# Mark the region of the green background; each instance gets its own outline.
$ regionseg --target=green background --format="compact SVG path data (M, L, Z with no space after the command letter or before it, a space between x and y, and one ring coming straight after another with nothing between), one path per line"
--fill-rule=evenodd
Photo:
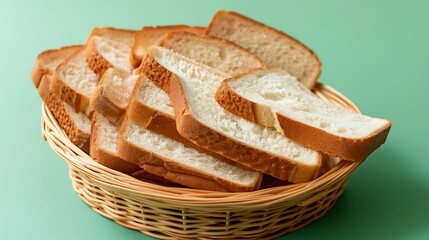
M429 129L428 125L429 49L429 1L248 1L112 1L98 0L69 2L51 1L1 1L0 12L1 85L0 90L1 127L0 140L1 159L0 164L0 239L152 239L140 233L124 228L94 212L76 196L72 188L65 162L55 154L41 137L40 123L41 113L41 101L29 77L36 56L41 51L66 45L83 43L93 26L104 26L137 29L145 25L182 24L206 25L218 9L235 10L291 34L314 50L323 62L323 69L320 81L335 87L358 105L365 114L390 119L393 124L387 143L369 157L365 163L352 175L347 190L334 207L321 219L304 228L281 238L296 239L429 239Z

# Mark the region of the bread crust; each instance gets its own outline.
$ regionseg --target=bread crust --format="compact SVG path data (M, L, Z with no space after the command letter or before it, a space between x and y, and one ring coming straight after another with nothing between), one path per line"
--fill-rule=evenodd
M257 117L255 109L255 104L252 102L247 100L238 94L226 85L229 79L227 79L222 82L217 91L215 95L215 99L219 104L221 106L230 112L236 115L249 121L257 123Z
M258 150L252 147L223 135L200 122L193 116L189 108L184 91L179 80L173 74L170 80L170 93L169 95L175 111L177 129L180 134L197 144L208 149L216 152L243 165L270 175L280 179L295 183L305 182L313 179L317 176L321 163L322 157L319 153L318 160L319 162L317 166L309 166L298 164L292 160L288 159L263 151Z
M231 15L240 18L272 33L279 36L279 37L286 38L294 43L295 43L296 47L300 48L309 53L316 62L318 67L316 72L313 78L309 79L303 83L310 89L314 88L317 82L317 80L321 73L322 65L318 57L312 50L302 43L296 39L289 35L283 32L271 27L264 24L248 17L235 12L230 11L226 11L220 10L215 14L207 28L206 35L212 36L213 34L211 32L218 19L223 17L221 15Z
M108 62L104 57L99 54L98 50L97 50L95 42L94 37L92 37L87 41L86 50L86 61L89 67L95 74L101 78L103 76L104 72L108 69L113 67L113 65Z
M140 30L136 31L134 34L133 42L130 57L130 63L133 68L139 67L142 61L143 56L138 49L142 47L143 42L147 41L148 42L153 39L147 40L155 34L164 33L175 31L181 31L192 32L198 34L204 34L207 28L198 26L176 25L171 25L169 26L157 26L149 27L151 26L144 27ZM157 42L152 42L153 45L157 45Z
M251 191L259 188L262 178L257 178L256 182L249 186L243 186L226 181L215 176L200 172L181 164L169 159L162 158L155 153L146 151L131 143L125 138L126 130L128 127L129 118L125 118L120 131L118 145L118 155L124 159L142 167L147 171L153 174L161 176L171 181L190 187L218 191ZM163 167L154 170L153 166Z
M114 170L128 174L142 169L137 165L124 160L116 154L107 151L99 147L97 143L98 137L99 132L101 127L99 121L98 123L97 117L98 113L94 113L92 121L92 129L90 143L90 156L97 162L105 166Z
M153 58L152 54L145 54L142 60L140 67L136 69L136 73L142 75L146 76L149 79L158 87L167 93L169 93L170 84L169 83L171 78L173 74L169 71L166 71L163 66L162 66Z

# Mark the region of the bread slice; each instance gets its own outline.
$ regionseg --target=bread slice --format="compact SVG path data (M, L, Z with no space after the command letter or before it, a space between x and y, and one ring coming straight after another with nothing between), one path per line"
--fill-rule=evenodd
M50 82L55 76L55 67L76 51L82 47L80 46L69 46L58 49L49 50L42 53L38 56L31 75L33 82L38 88L39 94L47 107L55 117L61 127L72 143L87 153L89 152L89 140L91 128L91 122L85 114L77 112L69 105L58 98L50 89Z
M37 56L35 64L31 73L31 77L36 88L38 88L42 78L42 76L46 75L50 75L54 74L56 68L63 60L83 46L80 45L76 45L72 46L68 46L58 49L54 49L45 51Z
M159 45L165 48L170 49L182 55L208 66L224 76L231 76L238 73L242 73L252 69L265 67L265 65L259 58L240 47L227 41L210 37L184 32L173 32L166 35ZM161 71L152 71L152 69L163 68L153 59L151 59L151 54L146 54L144 60L136 72L144 74L160 88L167 92L169 91L169 72ZM152 75L155 73L164 73L167 75Z
M91 106L98 112L109 119L112 122L119 122L122 118L130 100L131 94L138 77L138 75L132 74L122 70L114 68L109 68L103 75L100 82L91 98Z
M77 111L85 111L89 104L91 96L99 82L99 78L88 66L85 59L85 48L82 47L65 60L56 68L55 75L51 83L51 91L55 94L63 101L69 104Z
M261 173L221 161L210 156L188 147L174 140L146 129L126 118L121 127L118 146L118 152L120 157L140 166L146 171L156 175L162 176L166 179L189 187L208 190L221 191L250 191L258 189L260 185L262 177Z
M45 104L54 116L65 133L73 144L88 154L90 146L89 142L91 130L91 122L89 118L82 112L76 112L74 108L68 104L60 100L55 94L50 91L50 78L45 75L40 83L38 90Z
M372 118L320 99L289 74L280 70L272 69L270 70L258 70L229 79L223 82L217 91L216 98L219 104L229 111L248 120L270 127L274 127L288 138L313 149L347 160L356 161L362 161L372 152L385 142L391 125L390 121L378 118Z
M147 48L152 45L158 45L166 33L177 31L182 31L191 32L197 34L204 34L207 28L203 27L182 25L173 25L169 26L144 27L140 30L136 31L134 34L133 40L130 57L130 62L132 67L135 68L139 67L142 61L142 59Z
M107 167L124 173L131 173L142 170L139 166L124 160L119 157L117 153L117 143L119 134L120 126L110 123L108 119L101 115L95 112L92 118L92 127L91 140L90 155L94 160Z
M321 63L316 54L303 44L290 36L280 31L237 13L228 11L218 11L213 18L207 30L207 35L225 39L234 43L246 49L259 57L269 66L283 69L290 73L310 89L314 87L321 70Z
M154 77L168 75L168 71L172 72L171 76L169 96L173 106L176 119L177 129L181 135L204 147L221 154L248 167L271 175L277 178L295 183L308 181L318 176L321 165L322 157L320 153L304 147L286 138L274 129L261 126L234 115L223 108L215 101L215 92L224 79L224 76L217 73L207 66L198 63L184 56L165 48L152 46L146 53L153 55L144 59L154 59L161 67L152 69Z
M113 67L131 73L132 68L129 62L129 57L133 40L134 32L135 31L111 28L94 28L88 38L86 45L86 59L89 67L101 78L106 70Z

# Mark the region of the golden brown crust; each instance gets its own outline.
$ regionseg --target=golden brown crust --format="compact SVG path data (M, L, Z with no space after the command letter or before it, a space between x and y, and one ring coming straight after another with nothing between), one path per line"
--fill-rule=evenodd
M90 156L97 162L107 167L120 172L127 173L132 173L142 169L137 165L124 160L114 153L109 152L99 147L97 143L99 133L101 126L97 119L97 113L94 114L92 121L92 129L90 143Z
M169 32L176 31L182 31L191 32L197 34L204 34L207 28L198 26L176 25L172 25L170 26L166 26L144 27L140 30L134 33L133 43L130 56L130 62L132 67L135 68L139 67L142 61L143 55L144 55L142 49L145 49L151 45L157 45L160 38L165 34Z
M129 119L125 118L122 124L118 144L118 153L120 157L129 161L142 167L147 171L153 174L161 176L171 181L187 186L195 188L218 191L250 191L258 189L262 178L258 178L257 181L250 186L243 186L232 183L211 175L197 171L193 169L169 159L165 159L159 156L155 153L146 151L131 143L125 138L126 130L128 126ZM158 168L154 168L154 166L158 166Z
M169 71L165 71L163 66L162 66L153 58L152 54L145 54L142 61L140 66L136 71L137 74L144 75L153 82L156 86L160 88L164 91L168 93L169 91L169 85L170 79L173 74Z
M391 126L390 122L385 128L381 129L377 132L375 132L366 138L356 139L352 139L336 136L314 127L305 124L277 113L278 122L283 131L282 132L285 136L299 143L308 147L328 154L332 156L336 156L349 161L362 161L367 158L369 154L379 147L385 142Z
M248 17L232 11L228 11L220 10L215 14L207 28L206 34L210 36L215 34L210 33L215 25L219 18L222 18L222 15L231 15L244 20L258 26L262 29L269 31L277 35L282 38L283 37L288 39L296 44L295 46L300 48L309 53L318 65L318 68L316 73L312 79L308 79L304 84L310 89L314 88L317 82L318 77L320 76L321 72L322 65L319 58L312 50L302 43L296 39L289 35L283 32L271 27L264 24Z
M254 103L245 99L227 86L228 80L224 80L219 87L215 95L215 99L219 104L221 106L230 112L240 117L252 122L257 122L255 108Z
M95 42L95 38L93 37L88 40L86 47L86 61L89 67L97 76L102 77L105 71L110 68L114 66L108 62L104 57L100 55L97 49Z
M270 175L280 179L295 183L304 182L311 180L315 177L317 171L321 164L321 154L319 157L319 165L315 167L303 167L292 161L263 151L258 150L252 147L225 136L199 122L192 114L189 109L183 89L179 80L173 75L170 81L170 98L175 111L177 130L183 136L189 139L195 143L212 151L218 152L220 154L239 163L248 167Z

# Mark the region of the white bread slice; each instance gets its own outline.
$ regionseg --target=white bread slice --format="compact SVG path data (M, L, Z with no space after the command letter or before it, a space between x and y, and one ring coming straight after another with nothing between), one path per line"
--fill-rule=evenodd
M138 77L138 75L132 74L122 70L114 68L109 68L103 75L100 82L90 100L90 105L98 112L109 119L112 122L119 122L122 118L130 100L131 94Z
M246 72L252 69L265 67L265 65L259 58L240 47L230 42L220 39L184 32L171 32L166 35L159 45L196 61L202 64L206 65L224 75L225 77L234 75L234 74ZM167 92L169 91L169 80L171 73L163 71L154 71L151 69L164 68L151 58L151 54L146 54L141 65L136 72L144 74L160 88ZM152 75L155 73L161 73L166 75Z
M290 73L310 89L314 87L321 70L321 64L316 54L303 44L290 36L282 32L254 20L235 12L225 11L218 11L213 18L207 30L207 35L222 38L232 42L246 49L259 57L269 66L283 69Z
M162 176L166 179L189 187L208 190L219 191L250 191L259 189L262 177L261 173L224 162L186 146L174 140L146 129L126 118L125 118L121 127L118 145L118 152L120 157L142 167L146 171L156 175Z
M177 31L182 31L191 32L197 34L204 34L207 28L203 27L182 25L173 25L171 26L161 26L149 27L151 26L144 27L140 30L136 31L134 34L133 40L130 57L130 63L133 68L137 68L141 63L145 52L148 47L152 45L158 45L166 33Z
M31 73L31 77L36 88L38 88L42 78L42 76L46 75L50 75L54 74L56 67L63 61L77 50L83 46L79 45L75 45L73 46L68 46L57 49L48 50L41 53L37 56L36 61Z
M177 129L181 135L204 147L221 154L248 167L271 175L282 180L297 183L311 180L318 176L321 165L322 157L320 153L304 147L288 139L273 129L261 126L234 115L223 108L215 101L215 92L225 77L207 66L198 63L184 56L165 48L153 46L146 52L161 66L151 71L163 71L151 74L155 76L163 76L168 75L168 71L172 72L170 82L170 90L169 94L175 113Z
M109 28L94 28L88 37L86 51L86 59L90 68L101 78L106 70L113 67L131 73L132 68L129 62L129 58L134 35L134 31L121 29Z
M92 93L93 93L99 82L99 78L88 66L85 59L85 50L83 46L80 49L65 60L56 68L55 74L50 87L53 93L57 95L61 100L69 104L77 111L85 111L88 107Z
M223 82L217 91L216 98L219 104L229 111L248 120L270 127L274 127L288 138L313 149L347 160L356 161L362 161L372 152L385 142L391 125L390 121L378 118L372 118L323 100L317 97L294 77L283 71L276 69L258 70L234 77Z
M101 115L95 112L92 117L92 131L91 136L90 155L94 160L107 167L124 173L133 173L142 169L139 166L124 160L119 157L117 153L117 143L119 134L120 126L110 123L108 119Z
M76 51L80 49L81 46L69 46L58 49L49 50L42 53L37 57L36 62L31 75L34 84L38 86L38 92L47 107L52 113L72 143L87 153L89 152L89 140L91 128L91 122L85 114L77 112L69 105L58 98L50 89L50 82L55 76L55 67Z

